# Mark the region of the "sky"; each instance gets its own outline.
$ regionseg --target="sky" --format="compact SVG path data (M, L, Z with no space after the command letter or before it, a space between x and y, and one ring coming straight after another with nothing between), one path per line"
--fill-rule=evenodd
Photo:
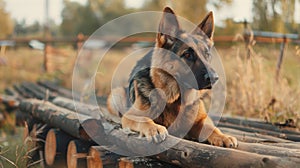
M43 24L45 18L45 14L44 10L45 6L45 0L4 0L6 4L6 11L10 13L12 17L18 20L26 19L26 24L31 24L36 20ZM251 21L252 15L252 0L233 0L232 5L228 5L224 7L219 12L214 12L215 16L215 21L217 25L223 20L229 17L233 18L238 21L246 19ZM57 24L61 24L61 11L63 8L63 0L49 0L49 13L50 19L54 20ZM126 0L126 5L130 7L137 7L141 6L143 1L139 0ZM296 9L295 20L300 24L300 3L298 2ZM70 0L72 1L76 1L82 4L86 4L86 0Z

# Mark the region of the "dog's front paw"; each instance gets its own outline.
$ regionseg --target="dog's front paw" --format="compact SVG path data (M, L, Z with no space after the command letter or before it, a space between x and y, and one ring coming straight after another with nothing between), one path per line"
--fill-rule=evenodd
M155 143L159 143L165 140L168 134L168 132L166 128L166 127L156 124L150 124L152 125L148 125L142 128L144 129L140 130L140 134L144 135L147 139L149 141L154 141Z
M221 134L213 133L214 134L210 135L208 139L209 143L215 146L219 146L223 147L223 146L231 148L237 148L238 144L238 142L236 138L225 134Z

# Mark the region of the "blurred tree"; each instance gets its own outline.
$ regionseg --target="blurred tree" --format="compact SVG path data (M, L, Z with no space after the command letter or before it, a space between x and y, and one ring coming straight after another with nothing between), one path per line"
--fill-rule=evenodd
M3 0L0 0L0 26L1 24L0 29L0 38L4 38L12 34L13 32L13 22L9 14L5 10L5 4Z
M138 11L136 9L128 8L127 9L124 1L126 0L88 0L88 4L92 10L93 12L101 22L101 25L116 18L126 14L127 14Z
M239 33L243 32L244 26L241 24L236 24L234 20L232 18L229 18L225 19L223 23L224 23L224 26L220 27L216 27L215 30L215 34L220 35L235 35Z
M265 31L271 31L285 33L297 32L297 26L294 20L294 19L296 0L273 0L265 1L257 0L253 0L253 22L252 26L253 28Z
M29 37L41 37L43 34L43 26L37 21L31 24L27 24L25 19L23 19L19 21L15 20L14 23L14 35L18 36ZM50 33L54 36L58 34L58 27L54 20L50 19L49 22L50 29L51 31Z
M86 35L90 35L102 25L107 22L113 19L128 13L133 12L133 10L125 8L124 0L88 0L86 5L82 5L76 2L71 2L67 0L64 0L64 4L65 6L62 12L62 18L63 20L61 26L61 32L65 35L77 35L78 33L82 33Z
M185 18L195 23L199 23L204 16L208 13L207 6L207 5L211 5L215 7L217 10L221 8L224 4L228 4L232 3L232 0L209 0L211 1L205 0L193 0L189 1L183 0L178 0L174 1L168 0L164 1L158 0L147 0L144 4L144 10L156 10L161 11L165 6L169 6L173 8L176 14Z
M23 35L25 35L27 32L26 27L26 23L25 19L23 19L20 21L15 20L14 29L14 35L18 36Z
M42 27L38 21L35 21L34 23L26 27L27 31L27 33L34 34L40 32L42 29Z
M77 2L71 2L67 0L64 0L64 4L65 6L62 12L62 23L60 27L61 31L64 36L68 36L72 35L74 36L80 33L86 34L89 35L97 29L100 25L100 24L96 16L93 11L94 10L91 10L89 5L82 5Z

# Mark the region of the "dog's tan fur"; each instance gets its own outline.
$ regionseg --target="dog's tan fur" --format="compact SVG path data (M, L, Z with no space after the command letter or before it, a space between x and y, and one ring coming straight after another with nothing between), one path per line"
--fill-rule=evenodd
M174 60L163 60L162 56L155 52L154 50L152 60L152 65L157 65L162 64L171 70L168 73L163 70L153 67L150 70L150 78L155 88L160 90L163 92L166 99L166 106L162 113L158 116L152 119L151 116L151 105L144 102L141 95L139 95L141 87L138 86L138 81L134 79L133 83L135 99L131 107L127 111L125 107L118 107L126 104L126 93L123 87L113 90L108 99L108 109L112 114L117 115L120 113L124 113L121 120L123 128L128 128L139 133L149 139L153 139L158 142L158 134L163 141L168 133L167 128L174 122L176 118L184 115L180 114L181 109L185 108L190 105L196 104L198 111L194 117L179 118L184 120L183 124L191 124L192 126L186 137L193 139L198 139L201 131L209 133L211 133L207 140L212 144L217 146L236 147L237 145L237 141L234 137L223 134L219 129L215 127L212 121L208 116L205 109L203 101L199 97L203 90L195 91L197 90L190 90L182 95L178 84L171 74L169 74L176 70L176 62L171 62ZM213 20L212 13L209 13L205 21L201 23L198 27L211 38L202 40L206 40L207 45L212 45L213 25ZM156 48L161 48L172 43L172 39L161 33L158 33L156 40ZM181 54L186 46L182 45L177 54ZM164 12L174 14L170 8L165 8ZM181 38L188 38L188 34L181 34ZM166 21L162 18L161 25ZM149 90L144 93L150 94ZM186 101L181 101L180 99L184 99ZM113 98L117 95L117 99ZM201 128L205 126L205 130Z

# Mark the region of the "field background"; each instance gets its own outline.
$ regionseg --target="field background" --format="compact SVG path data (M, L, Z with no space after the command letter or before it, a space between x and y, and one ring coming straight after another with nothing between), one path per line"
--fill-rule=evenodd
M225 71L227 84L227 96L225 108L223 115L229 115L249 118L257 118L271 122L283 122L288 119L293 119L299 127L300 119L298 97L300 92L300 55L299 47L294 45L287 45L282 66L280 73L279 81L275 81L275 72L277 60L280 51L278 44L258 44L251 47L251 58L246 60L246 52L244 44L234 44L230 45L216 45L216 49L221 57ZM35 50L24 47L8 50L3 58L7 60L7 65L0 65L0 93L3 93L5 88L24 81L29 81L33 82L44 79L57 81L65 87L71 89L72 85L72 67L76 58L77 52L70 47L56 48L69 56L64 56L58 70L52 73L45 73L43 70L43 51ZM2 106L1 111L5 114L6 120L1 124L3 129L0 130L0 146L2 149L0 155L10 160L13 164L6 163L3 165L11 166L14 164L19 167L23 167L27 156L26 153L27 144L22 139L23 129L14 127L14 114L8 114ZM110 50L105 57L104 64L100 64L95 81L96 90L98 95L106 95L110 92L111 80L114 70L123 58L132 51L132 48L124 48ZM275 102L269 103L273 100Z
M244 45L240 44L235 44L228 46L216 45L216 48L223 62L227 81L227 95L226 108L224 113L249 117L263 118L267 116L273 121L277 119L283 120L291 117L291 115L298 119L300 110L297 101L297 97L300 91L300 50L298 46L292 45L287 45L284 55L283 63L280 73L279 81L275 81L275 73L277 61L280 46L275 44L259 44L252 47L252 54L250 59L246 59L246 51ZM76 58L77 52L70 47L65 47L57 50L62 51L68 55L59 66L58 70L52 73L44 73L43 68L43 51L35 50L23 47L23 48L12 49L8 50L5 56L8 65L0 65L0 72L1 79L0 86L0 92L3 92L6 87L10 87L14 84L24 81L34 81L46 79L59 81L64 86L71 89L72 85L72 67ZM122 59L132 52L131 48L118 49L110 50L103 61L106 64L100 64L96 78L96 89L98 95L109 95L111 84L111 77L114 71ZM275 103L271 107L267 108L272 98L276 99Z

